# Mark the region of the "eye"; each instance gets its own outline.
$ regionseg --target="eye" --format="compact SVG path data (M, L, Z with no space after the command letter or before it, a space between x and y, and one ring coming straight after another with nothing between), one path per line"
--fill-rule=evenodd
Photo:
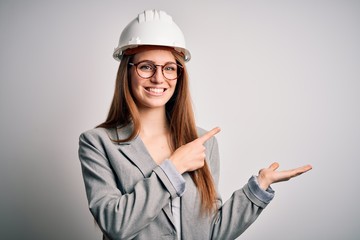
M154 71L155 67L155 65L151 63L147 62L143 62L145 63L141 63L138 65L138 69L142 71L146 71L149 72Z
M174 72L175 71L176 73L177 69L177 65L175 64L168 64L164 66L164 70L170 72Z

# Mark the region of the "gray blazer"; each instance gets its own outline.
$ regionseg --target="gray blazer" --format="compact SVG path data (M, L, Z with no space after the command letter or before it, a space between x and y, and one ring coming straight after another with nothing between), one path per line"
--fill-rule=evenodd
M79 154L89 207L91 212L102 231L105 239L142 239L147 240L170 239L177 239L175 227L170 205L171 199L177 197L177 193L165 173L152 159L140 137L128 142L120 143L114 142L110 139L125 139L130 133L132 127L128 126L121 129L112 129L96 128L81 134L79 144ZM250 189L248 183L241 189L234 192L230 199L223 203L219 194L217 199L218 211L215 215L203 215L199 213L200 207L200 198L197 189L188 173L182 174L186 182L186 190L181 199L181 239L190 240L206 240L210 239L229 240L236 238L252 224L267 204L260 200ZM207 160L217 188L219 175L219 157L217 141L214 137L205 143ZM199 129L199 135L205 134L204 130Z

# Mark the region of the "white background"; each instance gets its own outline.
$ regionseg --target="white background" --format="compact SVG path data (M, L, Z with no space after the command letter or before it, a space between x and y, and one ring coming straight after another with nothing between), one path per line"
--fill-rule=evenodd
M0 239L101 239L101 233L96 227L88 210L77 152L79 134L104 121L111 102L118 63L111 56L124 26L144 9L163 9L171 15L183 31L193 58L188 64L191 81L191 88L198 125L208 129L219 125L223 131L218 134L221 156L220 190L225 200L251 176L274 161L278 161L282 170L311 163L314 170L289 182L273 185L277 196L259 218L239 239L276 239L280 240L325 239L359 239L360 233L359 183L360 145L360 1L319 1L251 0L245 1L99 1L22 1L0 0L0 157L1 161L0 174L1 199L0 206Z

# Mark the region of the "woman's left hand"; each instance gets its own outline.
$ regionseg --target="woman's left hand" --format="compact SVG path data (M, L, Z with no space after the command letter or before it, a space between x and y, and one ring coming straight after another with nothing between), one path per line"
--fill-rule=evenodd
M273 183L281 182L283 181L287 181L294 177L298 176L312 169L312 165L307 165L297 168L291 170L277 171L275 170L278 169L279 165L277 162L271 164L269 168L260 169L258 177L259 186L264 190L265 190Z

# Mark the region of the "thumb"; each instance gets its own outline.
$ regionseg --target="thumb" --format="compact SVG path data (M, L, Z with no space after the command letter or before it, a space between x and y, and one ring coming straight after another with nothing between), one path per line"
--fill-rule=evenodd
M275 162L273 163L269 166L269 170L270 169L274 171L279 168L279 163Z

